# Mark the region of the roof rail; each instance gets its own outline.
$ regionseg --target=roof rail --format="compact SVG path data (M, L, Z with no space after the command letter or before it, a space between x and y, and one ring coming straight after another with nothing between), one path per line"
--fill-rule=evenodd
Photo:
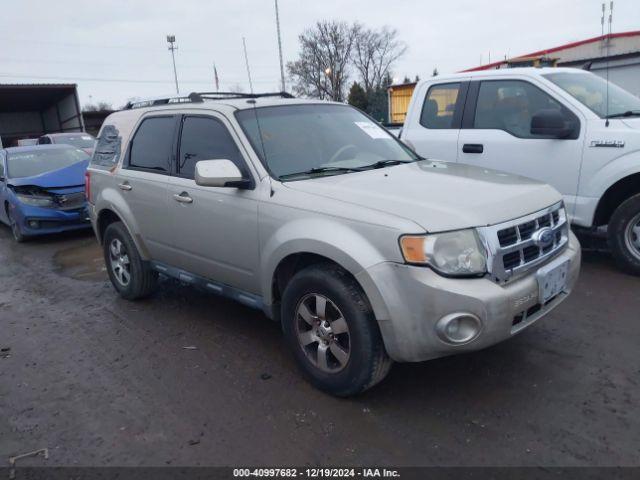
M250 93L228 92L193 92L186 96L164 97L145 99L126 103L124 110L171 104L182 103L201 103L205 100L245 99L253 99L267 97L296 98L288 92L262 93Z
M296 98L288 92L257 93L226 92L194 92L189 95L189 98L193 101L202 101L206 99L218 100L223 99L252 99L268 97Z

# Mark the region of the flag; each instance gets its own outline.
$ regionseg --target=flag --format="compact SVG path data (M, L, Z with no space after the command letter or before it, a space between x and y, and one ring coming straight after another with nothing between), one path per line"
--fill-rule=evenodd
M216 66L214 63L214 78L216 91L219 91L219 80Z

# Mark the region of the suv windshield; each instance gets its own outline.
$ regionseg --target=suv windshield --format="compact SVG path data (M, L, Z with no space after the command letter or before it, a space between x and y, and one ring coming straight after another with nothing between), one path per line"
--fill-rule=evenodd
M93 136L85 134L80 134L76 135L67 135L54 138L54 143L59 144L65 144L74 146L78 148L94 148L96 140Z
M32 150L7 154L7 177L12 178L18 178L29 177L38 175L67 167L84 160L88 160L89 156L82 151L74 148L55 148L57 149L37 150Z
M278 179L290 179L315 175L333 175L397 164L401 162L412 162L419 158L390 134L355 108L338 105L309 104L254 108L240 111L235 114L241 126L268 170Z
M614 117L619 117L635 115L640 115L640 99L627 91L610 82L608 90L608 109L607 105L607 81L594 74L560 72L542 75L567 92L603 119L607 116Z

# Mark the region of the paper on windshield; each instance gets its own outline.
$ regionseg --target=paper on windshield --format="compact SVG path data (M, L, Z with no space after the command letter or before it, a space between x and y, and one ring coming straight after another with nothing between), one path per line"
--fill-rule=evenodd
M373 123L371 122L353 122L368 135L372 138L377 139L381 138L384 139L388 139L389 135L382 129Z

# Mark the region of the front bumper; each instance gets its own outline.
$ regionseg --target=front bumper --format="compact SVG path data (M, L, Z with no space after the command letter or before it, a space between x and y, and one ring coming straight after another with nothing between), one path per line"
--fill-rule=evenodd
M72 230L85 229L91 227L86 206L70 210L61 210L57 209L36 207L22 205L14 210L14 217L18 223L23 234L28 236L32 236L56 233Z
M387 262L375 265L358 276L366 291L375 290L377 295L370 295L387 351L393 360L404 362L421 361L458 353L482 349L512 337L547 314L567 297L573 288L579 275L581 257L579 241L570 232L568 247L553 259L522 277L501 285L487 278L472 279L446 278L427 268ZM476 338L468 343L453 345L442 340L436 333L436 324L441 318L456 313L470 313L480 319L481 329ZM544 305L539 304L537 270L553 262L568 261L569 267L565 290Z

